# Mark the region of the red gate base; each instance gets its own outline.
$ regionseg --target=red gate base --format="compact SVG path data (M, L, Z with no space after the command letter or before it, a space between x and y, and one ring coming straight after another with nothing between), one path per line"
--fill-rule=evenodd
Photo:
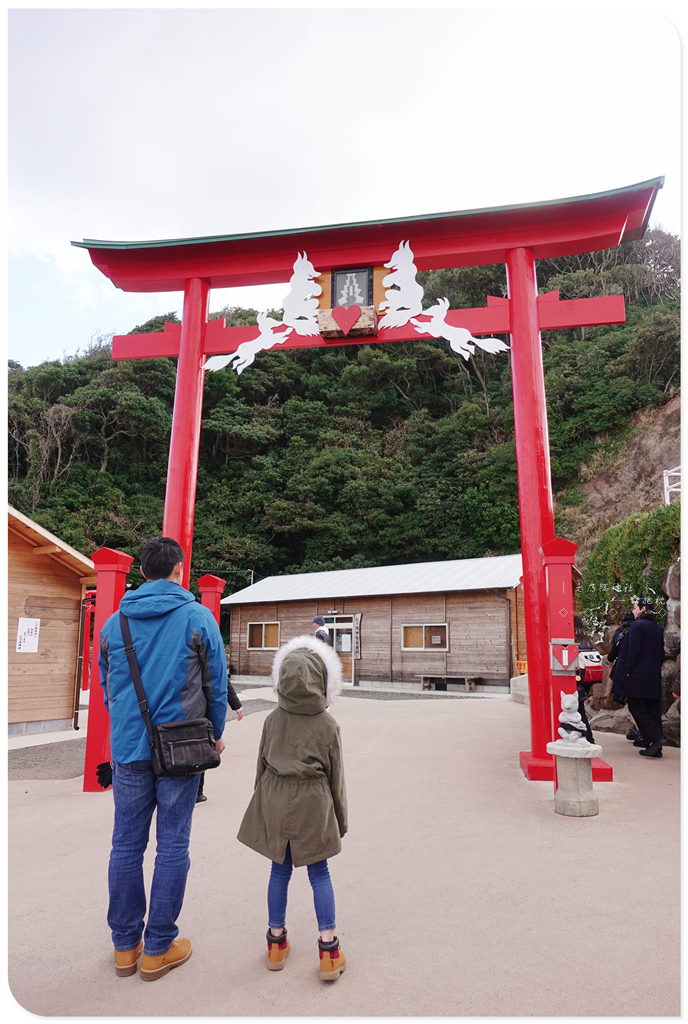
M528 751L522 751L519 756L520 766L529 781L553 781L553 760L551 756L543 757L536 757ZM592 758L591 762L593 782L613 782L613 771L611 766L599 758Z

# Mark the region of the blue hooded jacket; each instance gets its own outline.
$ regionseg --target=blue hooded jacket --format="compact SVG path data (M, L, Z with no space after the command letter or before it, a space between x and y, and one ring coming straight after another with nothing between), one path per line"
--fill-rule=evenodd
M211 612L196 601L191 593L176 583L163 579L146 582L136 590L125 594L119 608L128 619L144 689L153 724L208 717L212 723L215 740L222 736L227 710L227 670L224 646L218 626ZM122 763L150 759L149 739L139 706L124 647L118 610L106 621L101 634L99 664L105 704L109 712L111 755L113 760Z

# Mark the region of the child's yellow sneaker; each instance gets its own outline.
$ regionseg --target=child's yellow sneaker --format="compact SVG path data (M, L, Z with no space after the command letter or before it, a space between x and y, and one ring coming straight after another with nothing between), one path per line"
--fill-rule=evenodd
M322 980L336 980L344 970L346 965L346 961L343 953L340 948L338 938L335 936L331 942L323 942L320 938L318 941L320 961L320 976Z
M290 944L287 938L287 932L285 927L281 935L275 937L269 927L266 938L268 945L267 966L269 970L281 970L285 966L285 962L290 950Z

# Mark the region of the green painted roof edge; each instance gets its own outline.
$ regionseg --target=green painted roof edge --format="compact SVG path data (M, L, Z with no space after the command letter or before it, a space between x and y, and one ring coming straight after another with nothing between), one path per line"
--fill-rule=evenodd
M140 241L109 241L93 239L85 239L81 242L72 241L71 245L84 248L113 249L135 249L154 248L213 243L285 236L350 228L357 228L409 223L448 218L497 213L529 209L537 209L565 204L584 202L632 192L654 185L658 188L664 187L665 176L661 176L618 189L581 196L503 206L393 218L377 221L355 222L243 234L195 237L179 239Z

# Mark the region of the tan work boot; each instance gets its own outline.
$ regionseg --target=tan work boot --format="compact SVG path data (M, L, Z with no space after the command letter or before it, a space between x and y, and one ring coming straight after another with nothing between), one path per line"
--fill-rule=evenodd
M141 962L141 969L140 973L143 980L150 981L156 980L166 974L171 970L187 962L191 955L191 941L187 938L175 939L170 948L163 954L156 956L143 955Z
M290 944L287 938L287 932L285 928L280 936L274 936L269 928L266 936L268 945L267 966L269 970L281 970L285 966L285 962L290 950Z
M122 952L115 950L114 956L117 977L124 977L132 975L136 973L138 959L141 955L143 947L143 940L141 940L136 948L131 950Z
M336 980L344 970L346 965L346 961L344 955L339 946L339 939L335 936L331 942L323 942L320 938L318 941L320 960L320 976L322 980Z

